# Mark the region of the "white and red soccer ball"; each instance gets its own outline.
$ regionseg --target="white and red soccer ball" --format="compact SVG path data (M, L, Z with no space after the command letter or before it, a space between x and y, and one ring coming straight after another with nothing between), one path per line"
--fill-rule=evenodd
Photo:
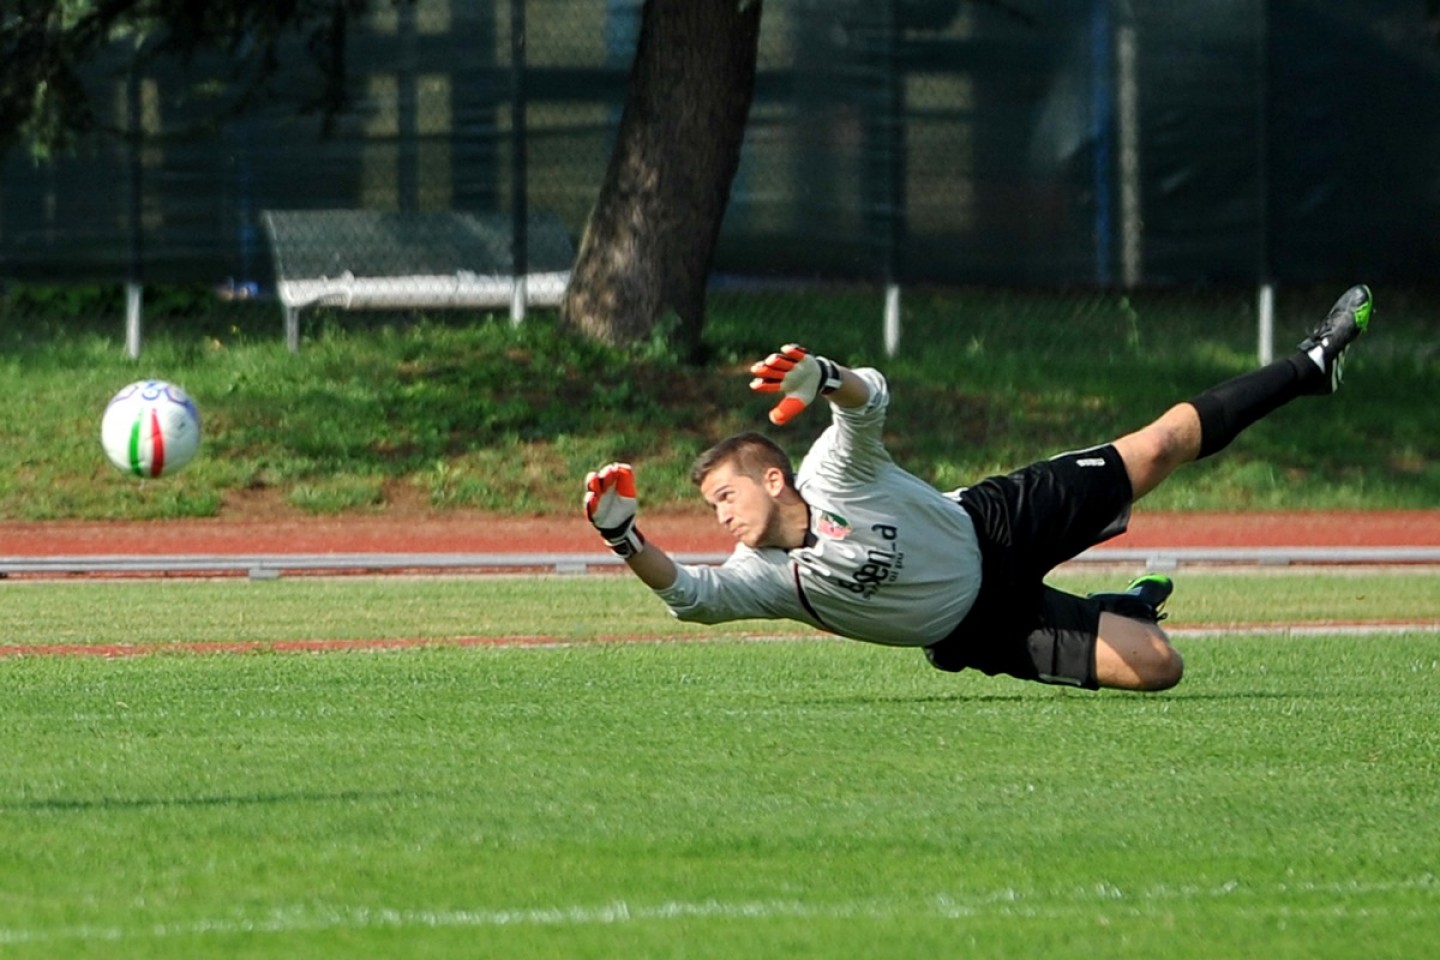
M201 439L201 423L198 408L186 392L176 385L160 380L146 380L133 383L117 392L107 406L101 423L101 442L108 459L120 470L140 477L154 478L176 472L188 463L198 451Z

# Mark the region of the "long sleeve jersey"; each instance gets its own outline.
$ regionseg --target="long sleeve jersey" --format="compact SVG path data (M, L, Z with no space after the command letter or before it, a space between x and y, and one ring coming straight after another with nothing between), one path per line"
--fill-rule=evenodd
M680 620L711 623L750 618L797 620L852 639L897 646L926 646L946 637L968 612L980 587L981 557L972 521L958 502L896 465L883 444L882 433L889 397L887 381L876 369L854 370L871 387L870 400L858 409L832 406L832 421L808 452L796 474L796 488L809 507L809 534L804 545L793 549L736 547L723 566L679 565L675 584L656 593Z

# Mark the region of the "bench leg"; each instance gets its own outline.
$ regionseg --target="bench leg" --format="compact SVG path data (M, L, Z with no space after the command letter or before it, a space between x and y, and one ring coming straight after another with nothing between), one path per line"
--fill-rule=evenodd
M288 350L292 353L299 353L299 306L283 306L284 314L285 338Z
M527 286L526 277L518 276L512 279L512 290L510 314L511 326L518 326L525 320L527 301Z

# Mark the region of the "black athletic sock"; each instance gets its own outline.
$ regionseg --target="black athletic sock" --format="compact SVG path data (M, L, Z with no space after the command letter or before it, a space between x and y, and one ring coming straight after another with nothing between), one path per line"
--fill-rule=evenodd
M1242 431L1257 421L1305 392L1305 388L1315 377L1324 375L1304 353L1297 353L1241 375L1209 389L1189 401L1198 412L1202 431L1199 459L1221 451Z

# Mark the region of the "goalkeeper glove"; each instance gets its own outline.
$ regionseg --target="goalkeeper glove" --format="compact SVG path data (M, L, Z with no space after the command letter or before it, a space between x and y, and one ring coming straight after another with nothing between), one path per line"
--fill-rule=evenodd
M600 534L612 551L623 558L634 556L644 548L645 540L635 526L637 511L636 487L633 466L623 463L612 463L587 475L584 505L587 518Z
M755 376L750 385L752 390L763 393L783 393L785 397L769 412L769 420L778 425L783 425L815 401L818 396L827 395L841 386L840 368L830 360L807 352L805 348L796 344L789 344L752 366L751 371Z

